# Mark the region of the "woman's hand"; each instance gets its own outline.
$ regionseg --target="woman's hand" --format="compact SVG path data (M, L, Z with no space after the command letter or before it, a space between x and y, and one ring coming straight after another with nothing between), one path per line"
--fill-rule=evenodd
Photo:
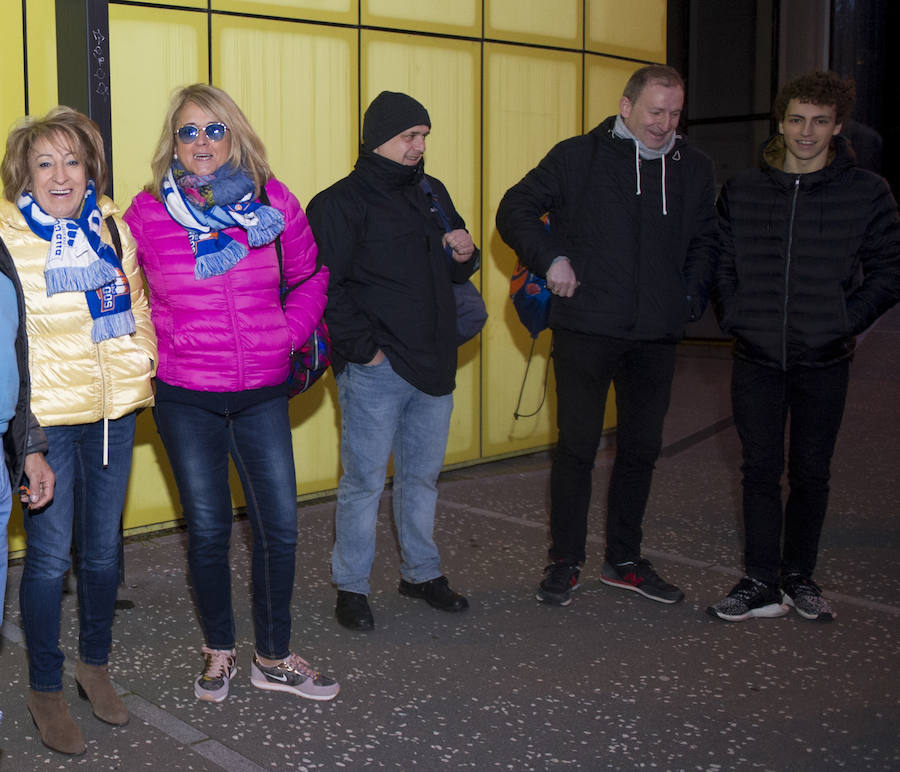
M21 501L32 509L39 509L47 505L53 499L55 484L55 475L46 460L43 453L35 452L27 455L25 459L24 470L29 482L29 488L21 492Z

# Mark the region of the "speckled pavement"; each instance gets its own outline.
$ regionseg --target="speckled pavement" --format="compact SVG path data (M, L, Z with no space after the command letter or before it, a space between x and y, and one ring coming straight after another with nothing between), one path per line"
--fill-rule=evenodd
M251 639L247 523L236 522L232 548L239 670L227 701L217 705L196 701L191 685L201 666L200 639L186 576L185 537L181 532L128 541L125 580L115 625L111 673L133 716L128 726L116 729L97 721L75 691L73 676L77 631L74 595L64 598L65 692L88 743L85 756L70 759L44 749L25 707L25 655L16 600L22 565L12 565L0 649L0 769L11 772L79 767L91 770L299 770L416 769L900 770L900 528L897 479L900 420L900 312L894 311L866 335L853 366L848 407L833 466L832 495L816 577L839 613L834 624L811 623L796 615L729 625L703 613L740 577L739 446L730 418L728 349L693 345L681 346L672 404L645 525L645 553L665 577L682 587L688 600L672 607L600 584L605 489L613 451L598 454L588 559L573 603L564 609L540 605L533 596L545 561L549 455L539 454L446 473L441 480L436 531L446 574L470 599L470 611L452 616L397 594L398 564L388 496L383 500L371 601L377 625L373 633L350 633L335 623L329 571L333 499L300 505L293 641L296 651L341 681L342 693L328 704L255 689L249 682Z

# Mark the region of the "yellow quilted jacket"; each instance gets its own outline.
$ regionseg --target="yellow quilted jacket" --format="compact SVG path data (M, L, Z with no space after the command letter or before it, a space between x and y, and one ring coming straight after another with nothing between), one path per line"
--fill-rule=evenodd
M31 409L43 426L74 425L119 418L153 403L151 381L157 357L156 340L142 278L135 257L136 245L128 227L118 216L119 210L111 199L104 197L98 203L104 218L114 214L122 244L122 265L130 285L133 313L137 328L135 333L94 343L90 337L93 323L84 294L80 292L61 292L47 297L44 273L49 243L34 234L15 205L4 199L0 201L0 234L12 257L24 290L32 388ZM113 244L105 223L101 235L106 243Z

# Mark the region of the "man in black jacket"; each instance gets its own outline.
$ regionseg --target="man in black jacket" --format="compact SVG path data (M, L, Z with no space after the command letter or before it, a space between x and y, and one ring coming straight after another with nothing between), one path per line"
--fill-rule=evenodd
M587 134L559 142L536 167L506 193L497 212L498 231L527 267L545 278L554 295L550 311L559 436L551 473L551 557L536 597L545 603L568 605L584 561L592 471L602 432L606 398L611 383L615 385L618 419L615 460L608 494L605 560L600 581L663 603L675 603L685 597L677 587L663 580L641 554L642 524L654 466L661 448L663 421L668 408L675 361L675 347L687 321L700 318L707 298L717 247L713 163L676 133L684 100L684 83L675 69L650 65L637 70L629 79L619 103L620 115L610 117ZM549 212L549 230L540 220Z
M426 108L406 94L384 91L372 102L364 115L362 148L353 172L311 200L307 212L322 258L331 271L326 318L331 334L342 419L341 455L343 474L339 483L332 571L338 590L336 613L339 623L352 630L372 630L375 622L367 599L375 545L376 520L390 455L394 458L393 506L401 552L400 594L426 600L431 606L454 613L469 607L466 598L452 590L442 573L433 531L437 484L448 436L456 369L456 308L452 283L464 283L478 266L479 254L441 181L424 174L425 141L431 126Z
M735 338L732 384L733 415L743 450L743 502L746 576L721 600L708 608L710 615L729 621L783 616L792 605L804 619L832 621L835 613L812 578L828 499L831 458L842 419L855 338L900 299L900 227L896 204L884 179L857 167L841 129L855 101L854 84L831 73L817 72L801 76L781 87L773 109L780 131L763 146L761 168L750 170L725 183L719 201L723 246L718 270L716 304L722 330ZM786 422L790 416L789 496L783 508L781 492Z
M8 544L7 539L7 526L11 511L12 500L23 478L27 483L27 490L21 492L21 501L27 508L38 510L50 502L53 496L55 476L43 456L48 449L45 434L30 411L30 392L24 300L20 283L11 258L4 243L0 239L0 434L3 438L5 473L0 472L0 624L2 624L7 571Z

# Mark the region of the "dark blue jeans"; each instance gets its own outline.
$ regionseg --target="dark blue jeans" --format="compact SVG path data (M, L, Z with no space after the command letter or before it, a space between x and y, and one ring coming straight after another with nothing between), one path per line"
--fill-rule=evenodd
M229 454L233 460L243 487L253 538L252 567L252 603L257 653L266 658L285 658L290 652L291 621L290 608L294 578L297 531L297 494L287 397L277 397L226 415L175 402L159 402L154 409L154 417L174 472L189 536L189 569L206 644L213 649L232 649L235 643L229 551L233 512L228 476Z
M617 413L616 454L608 493L605 558L613 562L622 562L639 558L641 553L642 523L655 464L661 449L663 423L669 404L675 359L674 343L635 341L556 330L553 334L553 360L556 379L558 440L551 473L551 560L584 561L593 468L602 433L607 394L612 383L615 387Z
M59 647L61 600L63 579L70 566L73 534L78 558L77 585L79 608L79 654L82 661L92 665L104 665L108 660L118 581L120 525L131 466L136 415L132 414L108 422L108 465L103 467L104 422L67 426L44 427L50 447L46 459L56 476L54 499L47 507L24 517L27 545L20 589L20 604L28 654L30 687L37 691L58 691L62 689L63 654Z
M742 444L743 504L745 539L745 569L748 575L765 582L776 583L787 573L799 573L810 578L816 565L819 541L827 509L831 460L844 409L849 379L849 360L824 368L797 367L784 371L735 358L733 366L732 393L734 420ZM785 433L788 417L790 421L788 467L789 494L786 505L782 504L781 480L785 465Z

